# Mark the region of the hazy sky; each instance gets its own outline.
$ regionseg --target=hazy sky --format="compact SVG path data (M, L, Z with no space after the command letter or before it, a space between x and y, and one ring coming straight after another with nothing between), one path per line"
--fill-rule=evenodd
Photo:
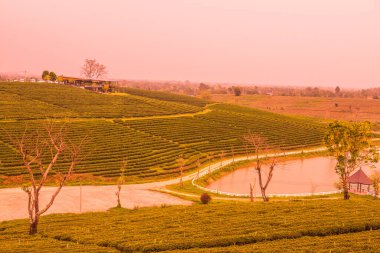
M244 83L290 85L314 85L350 87L361 87L380 86L380 0L170 0L0 0L0 72L16 72L26 70L32 73L39 73L46 68L60 74L79 76L81 66L85 58L94 58L107 66L110 78L165 80L214 81Z

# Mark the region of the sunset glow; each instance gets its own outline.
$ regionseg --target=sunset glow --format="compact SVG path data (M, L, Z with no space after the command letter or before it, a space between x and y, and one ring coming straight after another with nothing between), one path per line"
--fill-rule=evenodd
M337 0L333 1L273 0L267 1L245 0L141 0L137 1L127 0L100 1L84 0L77 1L57 0L50 1L0 0L0 72L18 72L26 70L31 73L39 73L46 68L56 69L57 74L80 75L80 66L85 58L96 58L107 66L110 78L157 80L183 80L213 82L229 82L253 84L332 86L338 85L348 88L372 87L380 85L380 3L374 0Z

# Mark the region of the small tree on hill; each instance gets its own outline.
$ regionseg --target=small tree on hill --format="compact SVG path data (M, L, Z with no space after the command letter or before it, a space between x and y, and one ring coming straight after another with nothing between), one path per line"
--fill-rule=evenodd
M49 71L48 70L44 70L41 76L42 79L45 79L45 76L49 75Z
M23 186L22 190L28 194L28 210L30 223L29 234L36 234L40 216L46 212L51 206L64 185L73 173L76 166L80 160L80 156L82 147L85 143L84 139L77 144L72 143L66 136L66 130L64 126L59 127L49 121L44 127L45 131L41 132L37 131L28 131L27 128L21 137L14 137L10 136L10 138L21 157L23 166L29 175L29 184ZM57 184L57 188L46 205L42 207L40 201L40 192L50 175L55 172ZM57 167L58 160L65 161L66 173L61 170L52 171Z
M107 73L106 68L103 64L98 63L95 59L86 59L84 65L82 66L81 73L87 78L91 79L95 79L104 77Z
M239 87L234 87L236 86L232 87L232 89L234 93L235 96L240 96L241 94L241 88Z
M53 81L53 82L57 80L57 74L56 76L55 72L50 72L49 75L51 81Z
M117 192L116 190L115 194L117 197L117 207L119 208L123 207L121 206L120 195L121 191L123 183L124 185L125 183L125 175L127 164L128 163L127 160L124 160L121 162L120 175L117 181Z
M185 158L184 160L183 155L180 155L178 159L177 160L177 164L178 162L180 169L179 167L180 171L180 187L183 187L183 170L185 163Z
M364 122L346 123L337 121L329 124L327 133L324 138L325 144L331 154L336 158L337 162L335 170L338 175L340 180L339 184L343 190L344 199L348 200L350 196L348 190L348 179L351 173L365 164L372 166L376 162L378 161L378 153L376 148L369 142L372 134L370 122Z
M48 81L50 80L50 72L48 70L44 70L41 76L43 80Z
M341 90L339 86L336 86L335 91L336 94L339 94Z

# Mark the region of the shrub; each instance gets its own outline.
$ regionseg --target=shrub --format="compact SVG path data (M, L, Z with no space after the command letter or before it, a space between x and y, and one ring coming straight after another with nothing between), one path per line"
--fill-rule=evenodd
M211 196L208 195L210 194L204 193L203 193L200 198L202 204L208 204L211 200Z

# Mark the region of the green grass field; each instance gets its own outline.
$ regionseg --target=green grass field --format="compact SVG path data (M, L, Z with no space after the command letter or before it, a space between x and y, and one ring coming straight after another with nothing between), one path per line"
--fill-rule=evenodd
M211 159L219 159L221 151L226 156L247 154L247 148L242 137L249 132L260 134L266 137L269 142L286 150L320 145L325 127L315 120L287 116L225 104L209 104L205 101L192 97L127 88L120 90L126 93L109 95L94 93L78 88L55 84L17 83L0 83L0 176L18 176L26 173L17 154L9 141L7 134L20 137L26 126L30 129L36 129L42 126L44 118L52 118L61 123L65 122L69 129L69 136L74 141L87 136L89 141L84 150L87 158L76 168L76 173L109 178L118 177L120 162L125 158L129 161L126 174L128 182L178 176L179 165L176 161L181 154L186 160L185 171L190 171ZM61 161L60 166L66 165Z
M213 203L206 205L196 204L190 207L176 206L137 209L133 210L115 209L102 213L48 215L43 218L39 227L39 234L35 236L27 236L28 224L26 220L7 221L0 224L0 252L84 252L88 251L101 252L151 252L155 251L194 252L250 252L254 250L261 252L378 252L380 240L380 217L378 213L380 202L364 198L357 198L349 201L336 200L301 201L262 203Z

